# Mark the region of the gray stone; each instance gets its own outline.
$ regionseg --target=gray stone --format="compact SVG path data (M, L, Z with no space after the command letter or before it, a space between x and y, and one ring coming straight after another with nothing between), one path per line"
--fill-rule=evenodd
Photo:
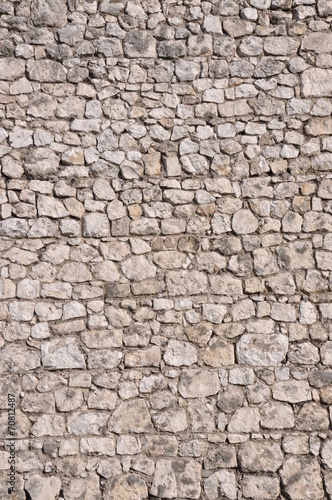
M274 472L279 469L283 462L283 455L279 445L272 441L259 440L261 441L248 441L241 446L238 456L241 471L246 472Z
M271 334L267 335L261 334L256 335L252 334L244 334L240 339L236 346L238 361L242 364L246 364L252 366L279 366L286 356L288 348L288 339L285 335L277 334Z
M316 458L308 456L290 456L284 463L280 473L282 484L282 491L291 498L295 500L308 500L314 498L318 500L324 498L324 494L319 465Z
M67 337L64 339L55 339L49 342L42 344L41 348L42 360L43 366L48 369L64 369L85 368L85 361L83 355L77 346L75 339L71 337Z
M217 372L213 372L208 370L196 369L186 369L182 371L180 378L179 387L178 389L181 396L185 398L200 398L205 397L216 394L220 389L220 383L219 378Z
M180 458L182 459L168 460L161 459L157 461L152 485L150 493L155 496L167 498L178 498L199 499L201 491L200 483L201 471L201 465L191 459Z

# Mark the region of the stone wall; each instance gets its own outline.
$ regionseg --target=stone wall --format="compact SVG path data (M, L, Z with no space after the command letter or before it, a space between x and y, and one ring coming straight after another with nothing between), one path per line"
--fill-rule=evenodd
M8 394L16 395L16 500L100 500L189 499L317 500L332 498L332 325L332 115L332 0L148 0L144 1L90 0L11 0L1 3L0 57L0 214L1 279L0 284L0 370L1 404L0 497L10 498L6 478L9 471Z

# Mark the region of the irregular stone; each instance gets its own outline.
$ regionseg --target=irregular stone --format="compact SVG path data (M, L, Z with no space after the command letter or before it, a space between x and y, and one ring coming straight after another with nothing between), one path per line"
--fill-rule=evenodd
M25 485L25 489L29 494L31 498L35 498L37 500L53 500L60 492L61 484L61 480L55 476L45 477L44 477L37 474L30 476Z
M203 293L207 291L207 279L205 273L197 271L188 271L186 270L178 272L176 271L171 271L167 274L166 278L167 286L169 292L171 296L186 295L190 294L195 295Z
M228 499L232 500L236 500L237 496L237 491L236 478L235 473L225 470L221 470L214 473L206 479L204 481L204 490L206 495L209 500L217 499L221 495Z
M236 234L248 234L252 233L256 231L258 227L258 222L256 218L251 211L247 210L240 210L235 213L232 219L232 228Z
M154 277L156 273L156 269L154 265L149 262L145 257L141 256L134 256L121 263L121 269L123 273L128 279L136 281L141 281L150 278Z
M42 344L41 348L42 362L43 366L48 369L64 369L85 368L85 361L83 355L79 349L74 338L70 337L66 337L65 339L55 339L49 342Z
M288 381L279 381L274 384L272 388L273 398L277 400L292 403L298 403L310 400L312 399L309 385L307 381L302 381L290 380Z
M282 484L282 491L291 498L295 500L308 500L314 498L318 500L324 498L324 494L319 465L315 457L307 456L290 456L284 463L280 473Z
M199 369L186 369L182 371L180 378L179 386L178 391L182 397L187 398L206 397L217 393L220 389L220 383L219 378L217 373L211 371Z
M104 496L105 500L116 500L120 498L124 500L143 500L148 497L148 492L146 483L142 477L137 474L129 473L118 476L112 477L106 482Z
M272 441L248 441L241 446L238 456L241 471L246 472L275 472L283 464L283 455L279 445Z
M201 473L201 465L192 459L180 458L182 459L168 460L161 459L157 461L152 485L150 493L155 496L167 498L175 498L179 497L191 499L199 499L201 491L200 483Z
M46 60L32 61L32 60L27 62L27 73L29 78L34 81L44 82L57 83L65 81L66 77L67 71L64 66L57 62L44 59Z
M142 399L133 399L133 400L121 402L120 404L113 413L110 419L108 427L110 432L113 432L121 434L126 433L147 433L153 430L151 419L148 409L144 400Z
M164 360L168 365L173 366L190 366L197 361L196 349L190 344L186 342L174 340L170 340L167 346L166 351L164 355Z
M123 42L124 52L126 57L133 58L156 58L156 42L154 38L148 33L143 31L134 31L136 32L131 32L126 35Z
M277 334L264 335L260 334L256 335L252 334L244 334L240 339L236 346L236 349L239 363L254 366L279 366L287 354L288 348L288 339L285 335Z
M34 0L32 3L32 19L35 26L61 27L65 25L67 20L67 11L66 4L64 0Z
M260 423L263 428L270 429L288 429L294 427L294 416L293 411L290 405L288 405L276 402L268 402L260 409L261 417Z
M325 69L319 68L310 68L302 73L301 81L302 89L302 95L305 97L315 97L332 96L332 85L331 80L332 74L332 70Z
M16 59L11 57L5 58L7 57L2 57L0 61L0 72L2 80L9 81L16 80L24 75L25 71L25 61L21 59Z
M245 474L241 482L243 491L245 498L252 498L255 500L274 500L279 498L280 492L280 482L278 478L274 477L260 475L260 476Z

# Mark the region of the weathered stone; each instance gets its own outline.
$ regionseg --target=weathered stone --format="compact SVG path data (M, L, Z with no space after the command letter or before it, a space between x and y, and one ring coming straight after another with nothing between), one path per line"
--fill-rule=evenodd
M282 401L293 403L298 403L306 401L311 400L311 393L310 388L308 382L304 381L281 381L274 384L272 388L273 398L277 400Z
M217 393L220 389L220 384L218 374L215 372L199 369L187 369L182 371L179 384L179 392L183 398L187 398L206 397Z
M174 271L170 271L167 275L166 279L167 283L167 287L171 296L178 295L185 295L190 294L195 295L203 293L207 291L207 279L205 273L197 271L186 271L188 270L178 272Z
M28 61L27 66L27 73L30 79L35 81L56 83L65 81L67 72L65 68L60 63L49 60L42 60L38 61Z
M316 68L312 68L303 72L301 79L302 89L302 93L304 97L313 97L332 96L332 86L331 81L332 71L327 69Z
M232 500L236 500L237 494L236 477L234 472L230 472L226 470L221 470L214 473L206 479L204 481L204 490L206 495L209 500L213 500L218 498L221 495L228 499Z
M75 339L67 336L65 339L55 339L49 342L42 344L41 348L42 360L43 366L48 369L85 368L85 361L83 355L77 346Z
M307 500L314 498L318 500L324 498L324 494L319 464L314 457L306 456L290 456L284 463L280 473L282 484L282 491L291 498L295 500Z
M164 360L168 365L173 366L190 366L197 362L196 350L193 346L188 343L180 341L174 340L170 340L167 346L166 351L164 355Z
M252 498L256 500L274 500L279 498L280 492L280 483L279 479L275 477L265 476L257 476L253 475L245 474L241 482L245 498Z
M152 495L159 496L166 498L174 498L181 497L191 499L198 499L200 496L201 489L200 485L201 467L198 463L191 459L162 460L157 461L152 486L150 492Z
M279 366L287 354L288 346L288 340L285 335L277 334L264 335L262 334L257 335L249 334L244 334L240 339L236 346L239 363L246 364L252 366Z
M148 493L146 483L143 478L136 474L125 474L121 476L116 476L108 480L105 487L105 500L116 500L120 498L124 500L143 500L148 497Z
M120 404L113 413L110 419L108 427L111 432L122 433L146 433L151 432L153 428L149 412L145 402L141 399L136 399L122 402Z
M248 441L240 447L238 458L241 471L246 472L275 472L283 464L283 455L278 444L272 441Z
M127 34L123 42L125 55L130 58L156 58L156 43L155 39L151 37L151 35L146 32L142 31L136 31Z
M54 476L49 477L45 478L37 474L34 475L29 477L29 478L25 484L25 488L29 494L31 498L35 498L37 500L53 500L60 492L61 484L61 480Z

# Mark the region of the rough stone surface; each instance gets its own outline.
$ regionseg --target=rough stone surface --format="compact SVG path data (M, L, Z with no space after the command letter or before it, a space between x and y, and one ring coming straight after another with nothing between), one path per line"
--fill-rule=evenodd
M0 59L0 405L1 409L0 498L8 497L6 475L9 469L8 394L15 395L16 435L16 498L23 499L103 500L188 499L316 500L332 498L331 420L332 416L332 37L331 32L332 0L216 0L210 1L26 0L1 2Z

